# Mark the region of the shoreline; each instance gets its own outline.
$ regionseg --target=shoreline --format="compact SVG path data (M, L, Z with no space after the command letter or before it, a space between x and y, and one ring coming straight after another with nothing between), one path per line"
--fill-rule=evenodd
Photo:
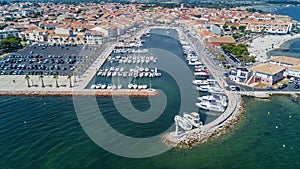
M190 131L186 134L177 140L170 141L170 137L172 137L173 132L169 133L166 133L163 137L165 144L173 148L189 148L194 147L200 144L205 143L211 140L212 139L220 137L223 134L227 132L229 128L234 127L243 116L245 108L245 104L243 99L241 95L238 95L238 101L239 103L233 113L221 123L206 130L202 131L203 127L208 125L211 123L209 123L205 125L200 128L197 128Z
M278 49L282 49L282 45L292 40L298 39L300 38L300 34L295 34L297 35L267 35L263 37L259 37L253 40L253 41L248 48L248 50L250 54L250 56L256 56L257 61L262 62L266 62L270 57L269 55L268 57L268 52ZM273 45L273 49L272 47Z
M124 96L141 97L156 96L160 93L157 90L153 89L136 90L128 89L108 90L98 90L100 91L91 90L85 89L87 90L77 91L0 91L0 96L108 96L106 97L113 96Z

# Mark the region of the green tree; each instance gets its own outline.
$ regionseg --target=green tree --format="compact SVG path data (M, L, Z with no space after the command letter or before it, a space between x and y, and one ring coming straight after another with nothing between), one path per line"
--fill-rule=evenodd
M30 78L30 76L29 75L25 75L25 79L27 80L27 86L30 87L31 87L29 82Z
M218 58L221 62L224 62L226 58L226 56L224 55L219 55Z
M238 30L237 29L237 27L236 26L232 26L230 27L232 31Z
M223 24L223 30L227 29L228 27L229 26L225 24L224 26Z
M69 74L71 75L68 75L67 79L69 79L69 87L72 88L72 78L73 74Z
M53 77L55 80L57 89L59 87L58 82L58 77L59 79L58 75L54 75Z
M245 31L246 27L247 26L239 26L239 30L243 32Z
M41 79L42 85L42 87L45 87L44 82L44 77L45 76L41 75L40 74L39 79Z

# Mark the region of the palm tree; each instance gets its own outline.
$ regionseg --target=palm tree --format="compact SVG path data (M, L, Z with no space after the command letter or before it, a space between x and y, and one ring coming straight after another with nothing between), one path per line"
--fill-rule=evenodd
M68 75L67 79L69 79L70 84L70 88L72 88L72 78L73 74L69 74L71 75Z
M42 83L42 87L45 87L43 79L44 77L45 76L41 75L40 74L39 79L41 79Z
M28 75L26 75L25 78L27 81L28 87L31 87L29 82L30 76Z
M54 75L53 78L55 79L56 83L56 87L58 88L59 87L58 82L57 78L58 79L59 78L58 75Z

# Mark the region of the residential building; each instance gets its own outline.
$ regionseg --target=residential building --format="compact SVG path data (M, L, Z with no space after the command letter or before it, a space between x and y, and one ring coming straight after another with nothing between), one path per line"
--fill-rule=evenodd
M264 63L262 64L261 64L248 68L248 70L253 72L251 79L255 78L254 79L253 83L259 83L271 86L275 83L283 79L284 78L283 74L286 68L275 64L269 63Z

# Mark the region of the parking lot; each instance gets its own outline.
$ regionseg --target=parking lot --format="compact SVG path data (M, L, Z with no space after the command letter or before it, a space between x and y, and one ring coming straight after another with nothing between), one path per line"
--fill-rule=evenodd
M61 45L55 46L47 44L34 44L36 45L29 46L19 51L4 58L0 58L0 74L3 75L64 75L68 75L72 73L78 65L84 62L92 52L94 50L91 48L86 48L86 49L81 46L69 45Z

